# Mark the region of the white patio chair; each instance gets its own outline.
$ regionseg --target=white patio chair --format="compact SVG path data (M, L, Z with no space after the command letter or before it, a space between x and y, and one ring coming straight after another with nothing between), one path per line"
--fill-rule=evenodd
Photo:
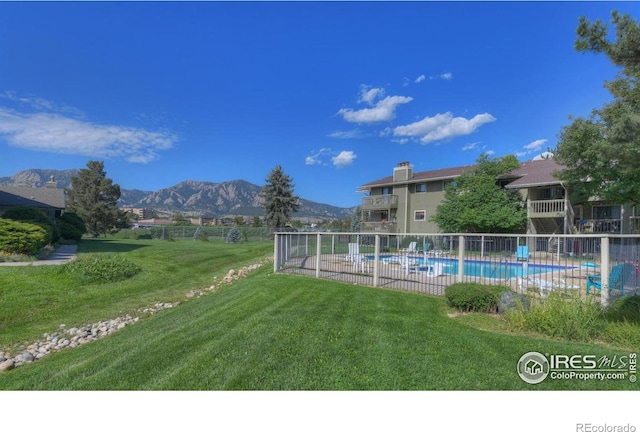
M346 262L347 261L354 261L354 258L358 255L360 255L359 244L360 243L349 243L348 246L348 253L345 257Z

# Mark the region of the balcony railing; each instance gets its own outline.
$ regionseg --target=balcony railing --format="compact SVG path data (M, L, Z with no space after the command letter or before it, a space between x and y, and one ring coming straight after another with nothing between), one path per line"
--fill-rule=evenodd
M565 199L557 199L555 200L545 200L529 201L528 206L528 217L533 218L564 217L565 213Z
M621 219L583 219L575 225L577 232L582 233L614 233L619 234L621 231Z
M392 222L361 222L360 227L360 232L367 232L388 233L396 233L396 224Z
M398 195L375 195L373 196L362 197L362 201L361 206L363 210L381 210L398 207Z

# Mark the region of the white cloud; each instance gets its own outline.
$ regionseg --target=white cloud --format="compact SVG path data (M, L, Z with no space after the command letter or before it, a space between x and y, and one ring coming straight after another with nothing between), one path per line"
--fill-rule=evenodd
M522 147L530 152L531 152L540 150L544 144L549 140L546 139L538 139Z
M385 92L383 88L371 88L365 85L361 85L361 94L358 103L366 103L372 105L375 100L384 96Z
M338 155L331 158L333 165L337 167L337 168L341 168L352 165L354 161L357 157L353 151L341 151Z
M322 148L318 151L312 151L312 154L305 158L305 165L323 165L321 164L327 165L321 160L332 152L330 148Z
M112 125L100 125L64 116L54 113L45 113L23 114L4 108L0 108L0 133L10 145L31 150L96 157L111 158L124 158L130 162L141 163L146 163L158 158L158 151L170 149L177 140L176 136L169 132L153 132L142 129Z
M354 110L349 108L344 108L339 110L338 114L342 115L344 120L348 122L361 123L372 123L384 121L389 121L395 118L395 110L399 105L408 103L414 99L410 97L400 96L389 96L379 101L371 108L366 108L358 110Z
M22 96L13 91L6 91L0 94L0 98L7 100L22 108L26 107L36 111L44 111L62 113L74 116L79 118L84 117L84 113L77 109L66 105L60 105L43 98L30 95Z
M426 79L426 77L423 73L423 75L421 75L414 81L416 84L420 83Z
M451 80L453 77L452 73L448 72L447 72L440 75L439 78L446 80Z
M478 149L478 146L479 142L475 142L466 145L462 147L462 151L465 151Z
M472 118L468 119L461 117L454 117L450 111L433 117L427 117L417 122L402 126L398 126L394 128L394 136L400 136L421 137L420 141L425 144L435 141L448 139L473 133L484 124L492 122L497 119L488 113L479 114Z
M353 164L353 162L357 157L353 151L345 151L335 152L330 149L332 148L323 148L317 151L313 151L310 155L305 158L305 165L318 165L327 166L330 164L338 168L342 168Z
M343 139L347 139L362 138L363 134L361 130L359 129L352 129L354 130L346 131L336 131L329 134L328 136L332 138Z

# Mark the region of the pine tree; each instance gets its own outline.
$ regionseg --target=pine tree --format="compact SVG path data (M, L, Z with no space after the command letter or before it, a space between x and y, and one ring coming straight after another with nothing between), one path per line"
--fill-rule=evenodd
M605 82L605 86L613 96L613 100L596 109L587 117L572 118L572 123L561 130L555 160L564 166L557 176L568 186L574 202L585 203L594 197L612 203L623 204L629 202L640 203L640 125L640 24L628 14L622 14L612 11L612 23L616 33L614 38L609 37L607 25L600 20L591 22L584 17L580 18L575 45L577 51L605 54L614 65L620 68L615 80Z
M242 241L242 232L236 227L235 227L231 229L227 235L227 242L230 243L238 243Z
M112 231L119 220L120 212L116 205L121 193L119 185L114 184L112 180L107 178L104 169L104 163L100 161L89 161L86 168L79 171L78 175L71 178L71 189L66 190L68 197L67 204L68 210L75 213L85 222L88 232L96 236Z
M291 177L285 174L280 165L277 165L270 173L266 180L267 184L263 187L262 194L264 201L263 207L265 211L265 221L268 226L274 228L283 227L290 219L293 213L297 211L299 207L299 198L293 194L293 190L294 186Z

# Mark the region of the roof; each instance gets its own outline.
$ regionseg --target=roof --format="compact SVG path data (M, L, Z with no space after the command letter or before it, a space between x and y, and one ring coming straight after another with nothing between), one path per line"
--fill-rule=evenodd
M541 159L522 162L518 168L507 175L500 177L505 178L517 178L504 187L510 189L516 189L539 186L560 185L562 182L557 178L553 176L553 173L562 169L562 166L552 159Z
M553 172L558 171L563 167L552 159L541 159L522 162L519 168L506 175L500 176L501 179L515 179L504 187L514 189L539 186L556 185L560 185L561 181L552 175ZM431 181L453 179L476 166L476 165L463 166L439 169L414 173L413 177L407 181L393 182L393 176L388 176L365 184L359 187L359 190L365 191L373 187L411 183L415 183L423 181Z
M457 167L439 169L414 173L412 178L407 181L399 182L393 182L393 176L388 176L378 180L362 185L359 189L367 189L371 187L404 183L413 183L421 181L430 181L450 179L457 177L466 171L473 168L476 165L469 165L465 166Z
M52 208L63 209L66 207L64 190L55 188L35 188L8 186L0 185L0 207L30 206L40 208Z

